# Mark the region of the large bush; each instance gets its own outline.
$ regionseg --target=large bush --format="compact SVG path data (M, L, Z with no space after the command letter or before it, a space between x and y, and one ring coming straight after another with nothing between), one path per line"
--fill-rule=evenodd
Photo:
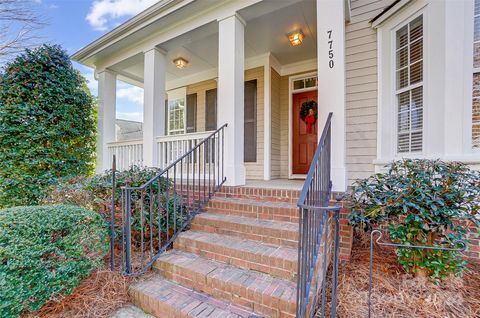
M385 226L393 242L404 244L428 246L458 247L455 240L465 240L469 225L474 224L478 228L480 224L480 173L469 169L465 164L453 162L444 162L436 160L415 160L405 159L390 164L386 173L376 174L366 179L357 181L347 198L351 203L350 224L361 225L368 229L377 226ZM422 249L397 248L398 259L405 269L417 275L441 278L452 273L460 275L465 265L460 252Z
M33 312L43 305L46 301L62 294L69 294L79 283L81 279L87 277L90 271L102 264L102 260L107 250L106 231L105 223L97 213L78 207L63 205L19 207L0 210L0 317L15 317L23 313Z
M0 207L36 204L45 187L55 183L57 179L67 176L86 174L93 172L93 164L95 145L95 103L86 85L86 81L72 65L66 52L57 46L44 45L34 50L27 50L10 63L0 72Z

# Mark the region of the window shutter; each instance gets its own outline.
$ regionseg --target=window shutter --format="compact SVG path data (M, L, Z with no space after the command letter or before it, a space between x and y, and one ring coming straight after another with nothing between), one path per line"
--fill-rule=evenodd
M256 104L257 80L245 81L244 92L244 162L256 162L257 151L256 114Z
M217 128L217 89L206 90L205 114L205 130L207 131L216 130Z
M197 108L197 94L196 93L187 95L186 110L186 131L187 133L191 133L196 132L196 128Z

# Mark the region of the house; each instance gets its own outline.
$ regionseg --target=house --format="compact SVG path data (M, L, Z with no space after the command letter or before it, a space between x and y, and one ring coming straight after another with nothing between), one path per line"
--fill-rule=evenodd
M94 68L99 85L97 172L110 168L112 153L122 160L121 169L136 163L164 168L224 124L224 163L225 185L229 187L257 184L289 185L289 180L303 180L309 170L320 137L331 112L331 159L329 169L334 192L343 192L354 180L372 175L390 161L404 157L433 158L461 161L479 167L480 158L480 1L424 0L162 0L93 42L73 55L74 60ZM122 143L116 139L115 128L116 79L144 88L143 140ZM288 302L283 310L250 299L237 298L256 312L276 317L294 317ZM203 269L183 268L189 258L183 254L184 260L176 264L178 271L170 275L201 275ZM194 246L194 240L208 239L198 236L182 239L179 245ZM247 190L230 190L235 194L248 195ZM215 227L204 219L203 228ZM254 226L244 221L243 226Z

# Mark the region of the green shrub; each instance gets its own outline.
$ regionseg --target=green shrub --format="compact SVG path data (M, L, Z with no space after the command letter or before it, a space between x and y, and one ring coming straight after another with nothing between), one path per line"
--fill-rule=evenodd
M5 207L37 204L46 187L53 184L61 177L93 173L94 168L96 116L94 100L87 87L85 79L73 67L66 52L58 46L44 45L36 49L26 51L4 67L0 74L0 207Z
M48 300L61 295L71 293L74 287L95 268L100 266L108 247L106 239L106 225L98 214L83 208L65 205L19 207L0 210L0 317L16 317L22 314L35 311L43 305Z
M96 211L102 215L106 221L110 222L111 205L112 171L106 171L105 173L89 177L79 177L65 178L49 189L48 194L42 203L51 204L59 203L64 204L72 204ZM165 178L161 177L159 182L153 183L152 192L154 198L152 220L158 220L158 194L160 190L160 201L162 214L160 227L163 233L167 233L167 218L169 230L178 229L186 219L187 211L182 195L172 193L172 184ZM120 233L122 221L121 217L122 197L122 188L128 180L131 187L140 186L154 177L159 173L161 169L135 166L131 166L128 170L116 172L115 213L116 219L117 239L121 239ZM140 191L132 191L132 238L133 244L140 240L140 230L141 226L140 213ZM150 207L150 191L145 191L143 203L145 207ZM144 214L145 219L150 219L149 209L145 209ZM157 222L153 222L153 232L158 233ZM149 224L145 224L145 230L149 229ZM168 217L164 214L168 209ZM171 189L168 193L166 188Z
M351 224L369 229L375 226L385 226L391 239L398 244L439 246L442 242L444 247L451 247L458 240L465 240L469 225L474 224L478 227L480 223L480 173L469 169L465 164L453 162L444 162L437 160L417 160L405 159L390 164L386 173L376 174L366 179L357 181L346 198L350 203L351 212L348 218ZM396 252L400 263L408 271L420 276L430 276L436 279L445 277L452 273L460 275L465 265L459 252L422 249L397 248Z

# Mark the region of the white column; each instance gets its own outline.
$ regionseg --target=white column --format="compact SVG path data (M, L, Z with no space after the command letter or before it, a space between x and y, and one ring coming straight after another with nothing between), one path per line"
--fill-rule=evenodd
M96 172L101 173L108 169L110 169L112 164L112 159L108 155L107 143L116 141L116 131L115 127L116 113L116 74L108 70L103 70L98 73L98 125L97 148Z
M345 191L347 184L346 179L345 156L345 42L345 32L344 1L332 0L317 0L317 41L318 81L318 105L319 139L325 122L329 112L333 112L332 125L332 141L331 156L333 191Z
M166 59L165 53L156 48L154 48L144 53L144 92L143 135L143 157L145 166L154 167L158 166L158 152L157 145L155 137L164 135L165 129L165 81Z
M271 98L271 74L270 57L269 53L264 64L264 180L271 180L271 157L272 137L271 133L272 121Z
M225 133L225 158L224 167L227 185L244 185L246 177L244 162L244 29L245 25L243 20L237 15L233 15L219 21L219 48L218 71L218 127L228 122L228 126Z

